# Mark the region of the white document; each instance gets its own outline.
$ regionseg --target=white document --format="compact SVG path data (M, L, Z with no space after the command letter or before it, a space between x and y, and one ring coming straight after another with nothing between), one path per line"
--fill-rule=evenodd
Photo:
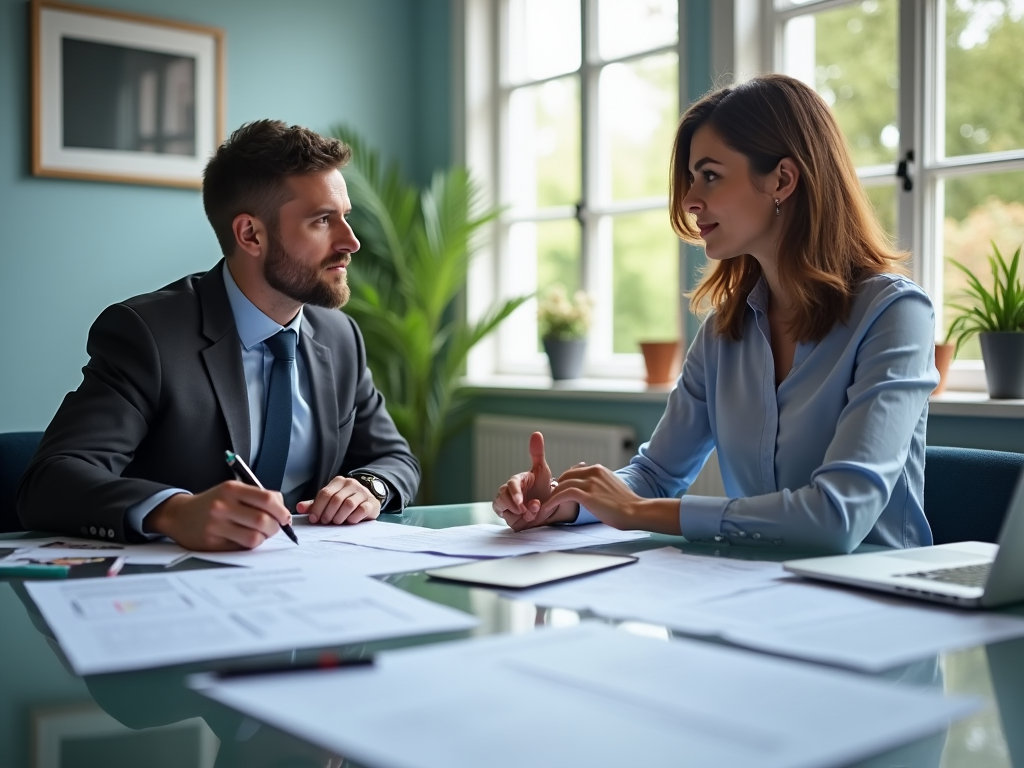
M368 641L412 635L463 630L478 624L474 617L345 570L321 565L268 569L216 569L46 583L28 582L26 587L75 670L80 675L122 671L249 654Z
M641 561L631 567L565 583L518 592L510 597L546 606L590 610L602 616L648 622L691 634L716 636L747 647L808 660L874 672L950 651L1024 636L1024 617L943 607L805 581L783 573L780 564L695 556L668 549L637 553Z
M143 565L169 565L189 557L189 551L171 542L153 542L142 544L127 544L69 537L56 538L17 540L10 543L24 544L9 558L23 560L50 560L60 558L115 557L124 556L128 564Z
M194 557L223 564L255 568L274 568L301 563L320 562L333 563L351 572L366 576L374 576L424 570L431 568L474 562L473 558L458 558L427 553L394 551L366 547L302 535L301 544L297 546L281 534L287 546L276 547L277 536L255 550L232 552L209 552L195 553ZM307 529L303 528L299 533L304 534ZM267 546L274 542L273 549Z
M532 529L517 533L503 524L482 524L434 529L375 521L339 528L340 535L333 540L376 548L410 552L423 552L466 557L506 557L539 552L571 549L647 538L650 534L640 531L621 531L600 523L578 526L555 526Z
M979 699L944 699L940 692L896 686L846 673L693 641L661 641L594 624L554 629L382 653L371 667L222 680L206 675L190 678L190 685L223 704L356 762L398 768L502 768L584 766L714 766L718 768L822 768L845 765L937 732L981 707ZM338 701L359 703L339 712Z

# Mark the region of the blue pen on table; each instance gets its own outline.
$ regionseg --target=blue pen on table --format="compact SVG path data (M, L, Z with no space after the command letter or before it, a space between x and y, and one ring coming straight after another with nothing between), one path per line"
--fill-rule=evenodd
M236 477L239 481L264 489L263 485L242 459L242 458L230 450L225 452L225 458L227 463L232 469ZM290 524L281 524L280 527L289 538L297 545L299 543L295 532Z
M64 565L29 563L0 563L0 578L67 578L71 566Z

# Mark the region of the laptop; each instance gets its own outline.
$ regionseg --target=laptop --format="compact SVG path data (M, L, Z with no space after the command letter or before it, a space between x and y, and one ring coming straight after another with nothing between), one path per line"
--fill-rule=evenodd
M801 576L887 592L964 607L994 607L1024 600L1024 472L1013 494L1000 534L998 545L984 542L961 542L902 550L802 559L783 562L784 569Z

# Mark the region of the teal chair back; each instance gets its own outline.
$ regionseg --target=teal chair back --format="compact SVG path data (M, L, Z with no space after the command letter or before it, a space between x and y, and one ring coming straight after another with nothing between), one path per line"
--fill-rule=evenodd
M996 542L1011 498L1024 467L1024 454L1018 453L951 447L927 446L926 451L924 502L925 514L931 527L935 545L961 541L972 541Z
M9 433L0 433L0 533L24 531L16 512L16 495L19 482L34 454L43 436L43 432L13 432Z

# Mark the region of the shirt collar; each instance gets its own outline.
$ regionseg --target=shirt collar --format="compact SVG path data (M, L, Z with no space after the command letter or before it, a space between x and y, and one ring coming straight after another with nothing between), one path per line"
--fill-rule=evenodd
M236 284L225 261L223 268L223 276L225 287L240 340L245 350L249 350L285 328L293 329L298 337L304 312L301 307L293 321L286 326L282 326L265 314L248 299Z
M763 274L762 274L755 285L748 294L747 303L755 312L767 313L769 295L767 283Z

